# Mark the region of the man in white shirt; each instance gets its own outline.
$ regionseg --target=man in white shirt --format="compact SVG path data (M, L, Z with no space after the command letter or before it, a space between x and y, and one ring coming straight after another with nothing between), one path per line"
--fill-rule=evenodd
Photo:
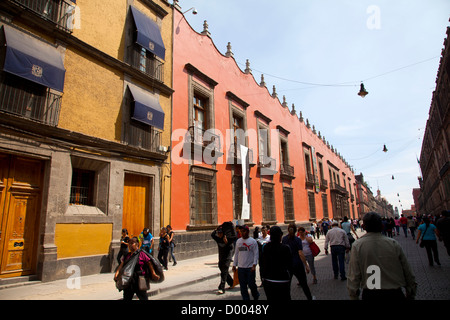
M340 272L341 280L346 280L345 269L345 253L349 251L350 245L349 240L345 231L337 226L340 224L336 221L333 221L331 230L327 232L325 243L325 252L328 256L328 244L331 248L332 261L332 265L334 274L334 278L337 279Z
M248 286L250 289L254 300L258 300L259 294L257 289L255 272L259 257L257 240L249 237L249 227L245 225L241 227L241 238L238 239L236 243L235 255L232 268L233 272L238 268L238 275L241 293L243 300L251 300L248 291Z

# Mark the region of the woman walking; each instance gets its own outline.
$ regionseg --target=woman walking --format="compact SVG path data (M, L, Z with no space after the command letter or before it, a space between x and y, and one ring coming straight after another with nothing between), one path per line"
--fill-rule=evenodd
M313 241L313 237L311 235L307 234L305 229L302 227L298 227L299 233L299 237L302 242L303 252L308 263L310 270L311 273L313 277L313 284L317 284L316 272L314 264L314 255L313 255L309 246Z
M170 245L169 236L167 233L167 229L163 227L162 229L161 227L159 248L158 257L159 262L163 265L164 270L168 270L168 256Z
M437 265L441 265L439 259L438 251L437 246L437 236L439 239L439 232L434 224L431 223L429 218L427 217L422 220L425 222L421 224L418 228L418 233L416 241L416 245L419 241L419 240L423 241L424 246L426 250L429 263L430 266L433 266L433 256L435 261Z
M125 263L134 256L135 253L139 255L129 286L123 290L123 300L132 300L135 293L139 300L148 300L147 291L139 289L139 275L145 275L146 269L149 270L152 279L156 281L160 279L160 278L156 273L150 260L146 253L142 251L138 251L139 247L139 241L137 237L133 237L128 241L128 245L129 251L122 261L115 274L114 280L117 281L119 275ZM145 267L148 266L148 269Z

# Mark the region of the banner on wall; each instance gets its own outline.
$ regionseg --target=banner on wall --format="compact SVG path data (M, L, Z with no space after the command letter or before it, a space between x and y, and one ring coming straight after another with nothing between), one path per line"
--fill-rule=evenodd
M318 174L317 161L314 147L311 147L312 157L313 166L315 181L315 192L318 193L320 189L320 183Z
M240 144L241 159L242 173L242 206L241 219L245 220L250 218L250 210L249 193L250 189L249 168L250 168L249 163L248 148Z

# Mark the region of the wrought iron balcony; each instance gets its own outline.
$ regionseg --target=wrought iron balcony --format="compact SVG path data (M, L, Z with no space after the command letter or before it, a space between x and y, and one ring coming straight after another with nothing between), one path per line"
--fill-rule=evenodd
M164 154L165 152L160 148L161 144L161 132L147 125L142 124L134 122L132 124L128 124L124 126L125 134L125 142L132 146L139 147L155 153Z
M227 164L228 163L233 164L242 164L242 160L241 153L240 145L235 144L231 144L229 151ZM250 166L254 166L255 165L253 155L253 150L249 148L248 150L249 162Z
M280 167L280 175L285 178L291 179L295 179L294 168L294 167L287 164L281 164Z
M325 189L329 188L328 187L328 181L324 179L321 179L320 184L320 188Z
M315 179L314 174L307 172L306 171L305 177L306 181L306 185L311 187L315 185Z
M73 3L67 0L11 0L9 1L19 5L19 6L29 10L41 17L41 18L54 23L61 29L67 32L72 32L74 23L73 24L73 19L75 11L75 7Z
M348 191L346 189L335 182L331 182L333 183L330 183L330 191L339 193L344 196L348 196Z
M259 155L258 167L260 170L260 174L263 175L273 175L277 173L276 168L276 159L266 155Z
M148 52L144 49L137 45L133 45L129 47L129 62L131 66L137 69L151 77L159 81L164 82L164 63L156 58L154 55Z
M50 89L36 85L30 82L30 86L24 85L20 87L13 86L14 82L7 81L5 77L0 77L0 111L9 113L48 125L53 126L57 126L58 124L61 105L61 95L50 92Z

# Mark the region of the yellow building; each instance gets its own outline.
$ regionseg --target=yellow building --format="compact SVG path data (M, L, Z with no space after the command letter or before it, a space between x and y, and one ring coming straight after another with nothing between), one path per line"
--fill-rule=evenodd
M22 279L36 278L46 281L68 277L76 269L82 275L111 271L117 263L122 228L127 228L130 236L137 236L144 227L157 235L160 227L170 223L170 153L172 94L172 62L173 16L172 5L165 0L113 0L106 2L87 0L8 0L0 2L0 205L0 283L14 277Z

